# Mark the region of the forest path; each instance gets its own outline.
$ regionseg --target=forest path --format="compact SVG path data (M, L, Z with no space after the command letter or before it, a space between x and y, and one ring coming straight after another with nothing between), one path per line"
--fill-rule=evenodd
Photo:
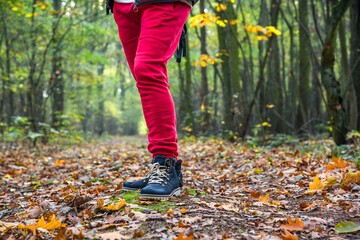
M3 148L0 154L0 239L37 239L28 237L35 235L40 239L242 239L360 239L360 172L353 159L359 156L359 146L350 147L344 152L339 152L338 157L331 157L334 146L331 141L326 140L300 143L296 141L292 144L275 147L252 147L213 139L201 140L188 139L180 141L180 156L183 160L184 187L182 196L168 201L138 201L139 192L121 192L121 182L133 176L140 177L146 174L150 162L145 137L128 137L64 148L40 146L38 151L24 148ZM344 234L334 232L339 231L351 231ZM353 222L336 225L345 221Z

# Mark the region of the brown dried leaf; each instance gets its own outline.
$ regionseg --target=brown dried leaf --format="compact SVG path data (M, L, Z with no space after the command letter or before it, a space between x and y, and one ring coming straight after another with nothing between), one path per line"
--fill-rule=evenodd
M298 237L297 236L290 233L289 231L285 230L285 235L281 234L283 235L280 235L280 238L284 240L298 240Z
M264 195L266 196L259 197L259 201L258 199L259 202L269 203L269 194Z
M184 232L183 232L181 233L180 233L178 237L177 237L172 240L192 240L194 237L194 235L192 235L184 237Z
M294 231L299 231L304 229L304 224L301 219L295 218L295 220L293 220L289 217L286 219L288 220L288 224L283 224L279 227L285 230Z
M335 157L332 158L333 164L330 164L326 166L326 171L331 171L335 169L339 169L339 168L341 169L346 168L346 163L343 159Z

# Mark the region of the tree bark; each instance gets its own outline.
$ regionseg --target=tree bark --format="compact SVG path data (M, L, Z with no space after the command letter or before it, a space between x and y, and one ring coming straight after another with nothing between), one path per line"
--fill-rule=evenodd
M341 94L344 98L344 106L346 110L346 122L350 129L356 129L357 117L356 100L356 96L350 70L350 65L348 55L348 49L346 35L347 34L346 29L346 22L344 18L340 23L339 28L339 39L340 43L341 61L341 71L342 75L341 82Z
M200 99L202 115L201 120L201 130L204 135L209 130L210 122L210 117L209 110L210 112L209 95L208 77L207 72L207 66L201 66L201 82ZM200 51L201 55L207 55L207 35L206 28L204 25L200 30ZM205 1L200 1L200 14L204 14L205 12Z
M56 36L56 32L53 32L54 39L53 41L52 64L52 69L51 78L52 84L51 88L52 92L52 125L54 128L58 128L62 125L61 121L61 117L64 112L64 81L62 71L63 73L62 66L62 50L60 46L59 40ZM53 0L53 7L54 11L55 11L53 15L55 19L59 18L61 10L61 0ZM56 21L54 21L53 31L57 30L56 29Z
M343 104L343 100L341 96L341 92L340 85L336 78L334 70L335 56L335 51L338 28L340 22L350 5L353 0L346 0L342 1L334 0L330 0L332 10L331 11L331 16L329 19L330 26L325 40L325 44L324 48L322 52L321 67L321 78L323 83L325 87L327 98L327 108L332 128L332 132L334 141L338 145L346 144L346 137L347 131L345 114L345 110Z
M280 66L280 52L278 40L279 39L275 38L271 42L272 46L271 48L271 52L269 56L269 64L267 70L267 75L268 79L267 83L266 96L265 104L274 104L276 112L269 110L269 120L272 125L272 129L277 133L281 133L284 131L283 116L284 101L283 100L282 81L280 73L281 73ZM277 0L271 0L270 21L270 25L277 27L278 18L280 7L281 1Z
M357 106L354 108L358 111L356 112L351 111L351 114L357 116L357 128L356 126L357 131L360 131L360 3L358 0L354 0L352 5L350 15L351 13L351 43L350 50L351 48L350 65L352 82L353 82L356 94L356 102Z
M309 120L310 118L310 101L311 97L310 92L311 60L311 45L309 33L309 7L308 0L300 0L299 3L298 13L300 26L299 27L299 54L298 52L299 60L298 85L299 86L298 90L299 102L298 100L296 123L296 129L298 129L299 133L305 133L304 129L302 129Z
M240 109L243 97L241 93L240 76L240 69L239 50L237 42L237 24L230 24L231 20L237 19L237 17L233 6L231 2L218 0L217 3L222 4L226 4L226 10L216 12L217 17L222 20L228 20L225 26L221 26L217 25L220 57L222 61L221 63L222 75L223 106L224 116L224 129L230 139L231 140L235 140L240 133L241 126Z

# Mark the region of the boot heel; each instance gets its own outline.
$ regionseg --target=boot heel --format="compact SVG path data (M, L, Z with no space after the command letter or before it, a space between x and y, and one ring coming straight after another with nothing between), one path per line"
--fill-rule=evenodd
M181 189L178 189L174 192L173 196L181 196Z

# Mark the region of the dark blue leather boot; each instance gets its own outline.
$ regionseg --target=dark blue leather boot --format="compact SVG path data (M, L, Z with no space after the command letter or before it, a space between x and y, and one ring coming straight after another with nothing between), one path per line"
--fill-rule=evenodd
M153 173L150 177L147 185L141 190L140 195L140 199L160 199L169 198L173 196L181 196L181 187L182 183L180 183L180 177L177 173L175 169L175 159L171 158L155 158L153 165Z
M152 166L149 173L143 178L139 180L133 181L126 181L123 183L122 190L127 191L136 190L140 190L146 186L150 178L150 177L154 172L154 163L160 161L162 161L166 159L166 157L162 155L157 155L152 161ZM181 169L182 160L177 160L175 164L175 169L178 176L179 178L181 188L183 184Z

